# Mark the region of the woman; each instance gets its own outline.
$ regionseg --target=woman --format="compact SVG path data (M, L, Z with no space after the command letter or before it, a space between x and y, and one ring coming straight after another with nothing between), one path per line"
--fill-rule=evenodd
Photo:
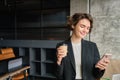
M93 20L90 14L82 13L75 13L68 21L68 26L71 31L72 29L72 34L69 39L62 42L57 45L57 72L57 79L60 80L94 80L99 79L103 75L105 70L107 66L110 61L108 58L100 59L99 52L97 47L96 44L90 41L87 41L83 39L85 36L91 32L93 25Z

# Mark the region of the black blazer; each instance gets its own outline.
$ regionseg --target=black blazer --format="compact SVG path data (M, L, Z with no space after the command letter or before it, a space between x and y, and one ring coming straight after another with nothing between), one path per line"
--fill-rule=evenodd
M104 70L102 71L96 68L95 69L95 64L97 63L100 58L99 54L98 49L95 43L89 41L83 40L82 39L81 45L81 49L82 47L81 52L81 64L82 76L83 80L96 80L98 78L102 77L103 73L104 75ZM57 77L57 80L75 80L76 72L75 66L75 62L73 50L71 42L71 40L69 39L65 41L58 44L56 48L63 44L64 43L68 45L68 52L66 57L64 58L63 59L61 63L61 65L57 65L57 69L56 73Z

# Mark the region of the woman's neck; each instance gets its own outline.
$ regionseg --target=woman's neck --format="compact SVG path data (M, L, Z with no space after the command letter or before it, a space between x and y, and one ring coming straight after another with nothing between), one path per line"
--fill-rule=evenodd
M80 42L81 42L82 38L78 38L78 37L72 35L71 37L71 41L76 44Z

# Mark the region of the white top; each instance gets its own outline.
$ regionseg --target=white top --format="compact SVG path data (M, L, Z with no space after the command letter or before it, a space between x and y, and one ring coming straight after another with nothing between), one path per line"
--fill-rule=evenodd
M74 55L75 59L76 71L76 79L82 79L81 70L81 42L77 44L73 43L72 43Z

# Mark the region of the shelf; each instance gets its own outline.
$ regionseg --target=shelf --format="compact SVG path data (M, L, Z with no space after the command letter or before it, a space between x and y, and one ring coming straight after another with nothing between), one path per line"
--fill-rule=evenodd
M41 75L41 64L39 63L35 63L31 62L30 65L31 68L30 71L31 76L33 74L37 74Z
M50 78L57 78L52 74L44 74L46 75L41 75L41 77Z
M34 48L30 49L30 61L41 61L41 49L39 48Z
M56 70L55 58L56 54L56 44L62 41L58 40L60 41L53 40L49 41L51 40L1 40L1 48L6 46L9 47L13 48L15 53L17 53L14 55L18 54L19 58L21 55L23 59L23 64L26 64L30 66L29 73L31 76L35 78L40 77L41 80L45 80L43 79L50 80L54 80L53 78L57 79L55 77L54 71Z
M30 61L32 62L41 63L41 61L35 60Z
M40 74L30 74L33 76L45 78L56 78L54 75L50 74L38 75Z
M54 61L47 60L45 61L41 61L44 63L54 63Z

